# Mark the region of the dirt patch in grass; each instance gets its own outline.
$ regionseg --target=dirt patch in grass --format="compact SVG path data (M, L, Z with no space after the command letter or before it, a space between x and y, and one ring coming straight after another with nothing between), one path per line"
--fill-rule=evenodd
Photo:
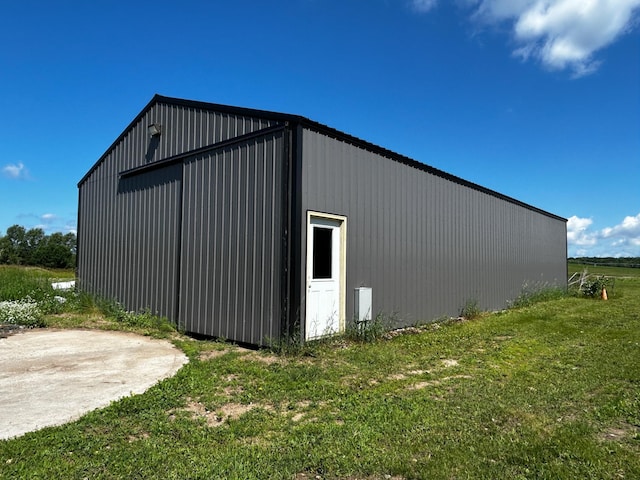
M499 335L501 336L496 336L495 335L494 340L499 341L504 341L509 340L513 338L513 336L507 335Z
M390 375L386 377L388 381L389 380L394 381L398 381L405 380L411 376L417 376L431 373L430 371L417 369L415 370L411 370L404 373L399 372Z
M406 480L406 477L398 476L385 475L383 476L354 476L340 477L344 480L379 480L383 479L388 480ZM312 473L299 473L295 475L294 480L321 480L325 478L321 475L316 474Z
M430 386L437 386L441 384L441 382L436 380L432 381L419 382L415 384L412 384L407 387L407 390L421 390Z
M292 421L296 423L300 421L305 417L305 413L300 412L300 413L295 414L291 419Z
M211 360L222 357L223 356L230 352L227 350L211 350L209 351L205 351L201 353L200 353L199 357L198 357L200 361L206 361Z
M608 428L598 436L601 441L622 441L629 438L633 438L637 435L640 435L640 428L636 427L632 425L624 425L617 427L612 427Z
M139 434L133 435L129 435L127 438L128 443L134 443L134 442L150 438L150 434L148 432L144 432Z
M261 354L260 352L251 351L241 357L244 360L258 361L267 365L271 365L277 363L284 363L282 358L275 355L269 354Z
M430 386L436 386L440 385L445 382L455 379L472 379L473 377L469 375L453 375L455 376L450 376L442 378L443 379L421 382L419 382L408 386L407 389L410 390L418 390L423 389Z
M225 387L223 391L225 396L230 398L236 395L238 395L244 392L244 391L243 387L238 385L239 386L229 386Z
M182 410L191 414L192 418L203 418L209 427L219 427L226 421L230 419L237 419L242 415L254 409L259 408L267 410L273 410L273 406L254 403L249 404L229 403L224 405L215 411L208 410L201 402L188 398L186 406Z

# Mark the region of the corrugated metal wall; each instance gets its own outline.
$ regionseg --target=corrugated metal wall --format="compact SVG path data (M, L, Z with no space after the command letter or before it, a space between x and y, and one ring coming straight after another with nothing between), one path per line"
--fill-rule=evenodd
M166 316L176 322L178 287L177 257L179 246L182 165L168 167L121 179L118 175L124 171L271 126L278 122L163 103L155 103L125 131L79 184L78 249L78 277L82 290L120 301L128 309L136 310L146 308ZM162 133L158 139L148 137L147 128L152 123L161 123Z
M517 296L526 282L546 282L566 285L566 226L564 221L437 176L305 128L303 136L302 193L302 225L308 210L344 215L348 217L347 244L347 322L353 318L353 289L360 286L373 287L374 311L397 316L402 325L458 314L467 300L477 299L480 307L487 310L504 308L507 301ZM302 250L306 251L306 229L302 227ZM305 271L304 253L300 267ZM300 290L304 299L305 285Z
M176 308L178 245L180 228L179 222L181 205L181 166L175 165L150 172L146 175L114 181L95 182L80 190L79 241L78 271L81 284L83 289L120 302L129 310L138 310L148 308L161 315L174 319Z
M122 283L116 287L121 290L117 298L129 309L136 311L148 308L160 315L171 318L175 315L177 304L178 266L181 202L181 183L182 173L180 165L173 165L138 176L121 179L118 188L117 216L118 220L115 235L114 256L106 267L114 269L113 278Z
M187 331L255 344L262 344L279 338L281 324L280 311L281 240L283 216L283 158L283 131L185 161L184 168L184 189L180 317Z
M349 143L297 126L292 131L304 132L301 139L294 135L289 146L285 130L259 132L257 136L169 162L160 168L134 171L121 178L120 173L290 121L322 130L322 126L306 120L272 114L269 120L229 113L232 107L216 112L189 102L151 102L79 184L78 277L83 290L121 301L127 309L149 309L183 325L188 331L255 344L278 338L286 315L293 321L304 315L306 231L306 210L344 215L348 217L347 246L347 321L353 317L353 288L371 285L375 311L398 315L401 325L459 313L466 300L477 299L482 309L499 309L518 294L525 282L566 282L566 224L562 220L385 157ZM162 124L161 137L149 138L146 128L152 123ZM287 163L289 147L301 162ZM297 241L291 246L284 237L290 234ZM292 191L288 192L288 177L293 179ZM290 209L296 216L288 226ZM287 284L300 278L299 285Z

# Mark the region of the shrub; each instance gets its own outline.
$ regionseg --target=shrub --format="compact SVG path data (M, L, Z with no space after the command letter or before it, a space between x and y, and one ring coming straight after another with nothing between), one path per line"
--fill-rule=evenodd
M613 284L613 280L604 276L598 276L589 278L583 282L580 288L581 293L585 296L592 297L599 297L604 287L605 288L611 288Z

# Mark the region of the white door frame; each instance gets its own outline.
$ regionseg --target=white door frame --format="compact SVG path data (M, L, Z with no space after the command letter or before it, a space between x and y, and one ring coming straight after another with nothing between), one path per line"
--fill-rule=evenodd
M319 338L316 336L310 337L311 329L309 322L310 317L309 312L309 303L306 297L309 291L312 278L313 253L310 248L312 235L313 235L312 219L328 220L333 221L339 224L339 231L338 280L339 284L338 291L338 332L334 333L339 333L345 331L346 307L346 250L347 228L347 217L345 216L312 211L307 211L307 216L306 259L305 311L305 339Z

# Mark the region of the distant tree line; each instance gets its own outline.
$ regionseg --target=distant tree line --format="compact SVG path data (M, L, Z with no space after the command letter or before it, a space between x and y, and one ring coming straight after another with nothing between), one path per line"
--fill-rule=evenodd
M50 268L75 268L76 259L77 239L74 233L63 234L58 232L47 236L42 228L34 228L27 230L23 227L18 225L13 225L7 229L6 235L0 237L0 264L40 266Z
M621 267L640 268L640 257L622 257L618 258L610 257L571 257L568 259L569 263L580 264L595 266L612 266Z

